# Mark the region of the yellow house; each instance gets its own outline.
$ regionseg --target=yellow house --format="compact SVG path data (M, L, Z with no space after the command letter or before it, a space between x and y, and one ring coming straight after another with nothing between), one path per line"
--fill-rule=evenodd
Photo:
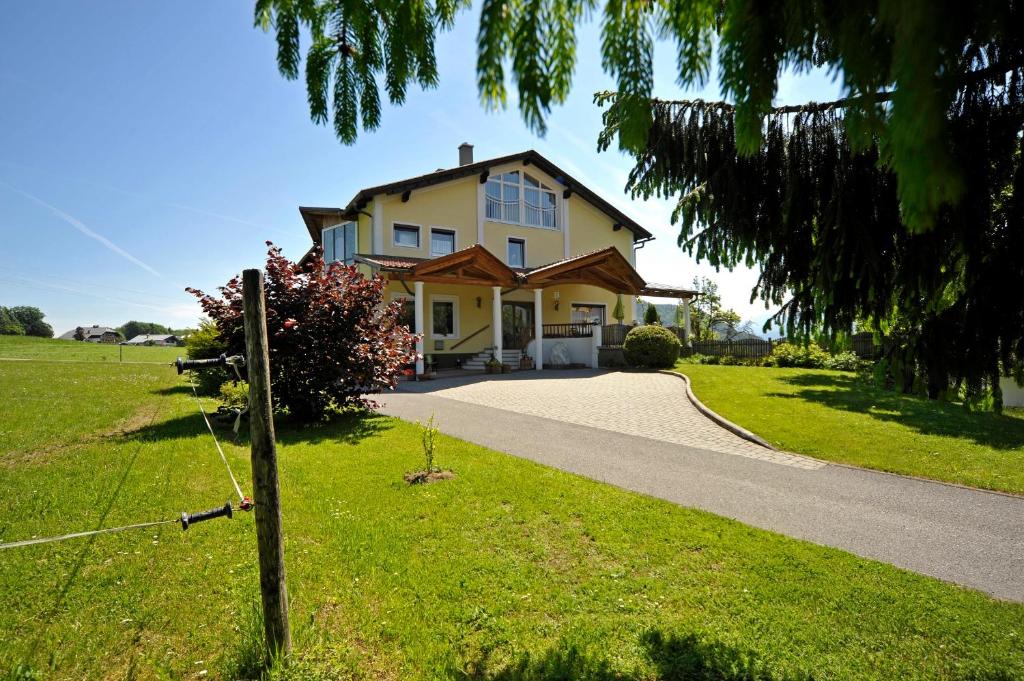
M424 356L438 366L478 369L493 356L516 368L570 363L597 366L597 350L609 329L617 302L621 299L625 325L634 323L632 297L642 295L678 297L684 301L685 334L689 333L688 303L694 293L685 289L648 285L635 269L635 250L654 238L651 233L534 150L475 163L471 144L459 146L459 166L362 190L343 208L300 207L300 212L314 244L323 246L325 261L356 265L366 274L380 274L388 279L388 297L404 300L407 323L421 336L417 374L424 371Z

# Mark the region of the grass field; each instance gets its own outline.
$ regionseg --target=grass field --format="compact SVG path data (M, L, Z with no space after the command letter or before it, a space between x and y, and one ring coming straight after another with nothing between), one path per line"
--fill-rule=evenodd
M168 363L173 362L176 357L185 355L184 348L172 347L121 346L117 345L16 336L0 336L0 361L8 359L43 359L56 361L105 362L122 362Z
M316 428L279 427L282 496L295 657L289 668L274 675L291 678L460 679L717 679L945 679L1006 680L1024 677L1024 607L856 557L604 485L442 436L436 462L457 472L456 479L417 488L402 483L403 472L422 466L418 427L383 417L349 418ZM251 676L258 623L253 618L257 571L252 517L245 515L181 530L174 526L0 552L0 678L119 679L233 678ZM224 504L231 486L186 388L168 367L0 363L0 394L5 396L0 444L0 541L163 518ZM248 489L248 447L228 443L227 455ZM104 387L105 410L94 407L95 393Z
M968 412L960 405L927 400L872 388L850 373L821 370L680 364L676 367L691 378L694 392L708 407L766 439L782 449L834 461L1007 492L1024 493L1024 410L1007 410L1004 415Z

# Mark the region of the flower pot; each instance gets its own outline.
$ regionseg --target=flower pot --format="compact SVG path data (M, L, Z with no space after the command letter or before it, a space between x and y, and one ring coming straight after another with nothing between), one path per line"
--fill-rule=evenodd
M512 369L511 365L507 364L502 364L501 367L501 373L511 373Z

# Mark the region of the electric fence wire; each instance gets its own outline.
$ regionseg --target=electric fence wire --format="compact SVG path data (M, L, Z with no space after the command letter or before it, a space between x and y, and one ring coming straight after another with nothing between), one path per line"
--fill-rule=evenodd
M57 536L36 538L5 543L0 543L0 550L49 543L98 535L116 533L132 530L184 522L179 519L168 519L134 524L123 526L71 533ZM248 510L252 508L252 503L244 494L234 475L229 463L200 400L191 372L189 372L189 378L194 397L200 412L213 439L217 450L225 466L232 484L239 498L239 506L232 510Z
M224 464L230 478L232 484L239 498L239 502L243 507L247 504L247 499L235 477L229 463L209 420L200 400L193 377L192 373L190 370L189 379L195 400L198 406L199 410L214 441L217 450Z

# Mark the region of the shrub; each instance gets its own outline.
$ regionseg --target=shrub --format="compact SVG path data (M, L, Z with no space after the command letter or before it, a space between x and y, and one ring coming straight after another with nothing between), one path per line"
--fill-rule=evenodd
M674 365L679 356L681 344L678 338L670 331L659 326L652 325L633 328L627 334L623 343L623 353L628 364L639 367L660 368L667 368Z
M834 355L826 360L826 368L835 370L846 371L857 371L861 365L861 361L855 353L851 351L846 351Z
M436 425L434 416L432 413L426 424L421 424L421 442L424 454L426 467L425 469L427 473L440 471L434 466L434 453L436 444L436 440L439 430Z
M402 302L384 302L386 282L382 277L365 278L356 267L333 263L327 266L318 252L314 254L305 268L285 258L279 248L268 242L265 287L272 395L276 409L285 409L299 422L324 418L331 409L371 406L363 396L395 385L403 367L415 360L415 337L399 320ZM220 298L189 288L218 329L229 354L244 353L245 342L242 318L242 278L234 277L221 290Z
M217 357L226 351L227 347L221 336L217 326L211 321L205 320L200 322L199 329L194 333L190 335L186 342L186 354L189 359L208 359ZM207 395L217 395L221 387L229 377L228 370L223 367L214 367L196 371L197 380L196 390L202 394Z
M731 355L725 355L721 360L721 364L729 366L738 366L746 364L741 358Z
M824 368L830 356L816 344L810 344L806 346L785 342L774 347L772 354L772 365L779 367Z
M227 407L243 407L247 405L249 393L249 384L245 381L225 381L220 387L219 391L220 399Z
M648 325L653 325L661 323L660 317L656 307L652 303L648 303L644 316L644 323Z

